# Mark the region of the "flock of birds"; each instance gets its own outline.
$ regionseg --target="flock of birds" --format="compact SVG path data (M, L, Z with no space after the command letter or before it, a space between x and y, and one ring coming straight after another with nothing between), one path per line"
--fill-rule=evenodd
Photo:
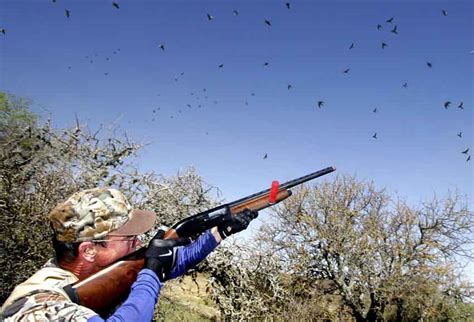
M398 25L395 24L395 17L391 17L385 20L385 25L379 23L375 26L378 31L382 31L388 26L391 33L395 35L399 35ZM203 106L199 101L203 98L203 101L212 101L215 105L219 101L210 99L206 88L202 88L202 92L206 94L202 97L192 92L189 95L195 98L196 103L191 104L191 103L186 104L186 108L192 108L193 104L199 108ZM91 64L98 61L101 57L96 53L91 55L85 56L85 60ZM113 55L117 55L120 51L120 48L117 48L108 55L103 56L104 61L109 61ZM470 149L468 148L460 152L467 156L466 161L471 161ZM316 100L316 107L320 109L325 105L325 100ZM155 121L157 114L160 109L159 107L152 110L153 115L151 120ZM272 27L272 22L268 19L263 19L263 23L268 27ZM445 101L443 105L446 110L453 104L451 101ZM112 7L117 10L121 7L118 2L112 1ZM71 12L69 9L65 9L64 13L67 19L71 18ZM390 46L385 42L381 42L380 47L383 51ZM206 14L208 21L214 21L214 16L210 13ZM157 47L164 52L166 48L164 43L160 43ZM350 73L351 67L343 69L342 74L346 75ZM461 101L456 107L464 111L464 103ZM286 1L285 6L287 10L291 10L292 4ZM356 47L356 43L352 42L347 49L351 50ZM433 62L426 62L427 68L432 69L433 67ZM233 10L233 15L237 17L241 13L237 10ZM6 28L0 28L0 33L6 35ZM448 16L448 12L442 9L441 14L444 16ZM406 89L408 88L408 82L403 82L402 87ZM378 139L378 133L374 132L372 136L373 139ZM221 63L216 66L221 69L225 67L224 63ZM458 138L462 138L463 132L461 131L457 133ZM267 67L271 64L268 62L264 62L262 67ZM291 90L293 86L292 84L287 84L287 90ZM174 77L174 81L178 83L179 77ZM263 157L263 159L268 159L268 154L266 153ZM103 72L104 76L108 76L109 72ZM377 108L373 109L373 113L377 113ZM180 72L180 76L184 76L184 72ZM178 109L178 113L182 113L182 109ZM244 104L249 105L248 99ZM58 0L51 0L54 4ZM72 66L68 66L68 70L72 69ZM474 55L474 50L469 53ZM251 93L251 96L255 96L255 93ZM175 118L172 114L169 118Z

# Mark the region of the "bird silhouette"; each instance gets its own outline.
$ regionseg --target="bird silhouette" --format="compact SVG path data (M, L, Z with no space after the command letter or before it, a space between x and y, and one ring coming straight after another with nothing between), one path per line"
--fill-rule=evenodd
M377 26L377 30L381 30L383 28L382 25L378 24Z
M434 67L433 66L432 63L428 62L425 64L430 68Z
M397 27L397 25L395 25L393 29L391 31L392 33L397 34L398 34Z
M118 3L114 2L112 2L113 7L116 7L114 8L119 9L119 7Z
M349 49L353 49L355 44L353 43L352 42L349 48Z
M160 48L161 48L164 52L165 48L164 44L160 44L159 47Z
M104 75L107 76L110 74L107 72L105 72Z
M446 101L444 104L444 108L447 109L448 109L449 105L450 107L451 102L450 101Z
M466 160L466 162L470 161L471 159L471 157L470 154Z
M373 113L377 113L377 108L374 108Z
M239 14L240 13L236 10L233 10L233 12L234 16L238 16Z
M469 150L469 148L467 148L467 149L461 152L461 153L466 154L468 154Z
M457 136L460 138L462 138L462 132L458 132L460 133L457 133Z
M289 91L292 87L292 85L290 84L289 85L288 83L287 88Z
M324 105L324 101L318 101L317 104L318 108L320 108Z
M265 24L267 24L269 26L273 25L270 23L272 22L266 19L264 20Z
M70 11L66 9L65 12L66 17L69 18L70 16Z
M386 20L387 23L392 23L394 19L394 17L390 17L392 18Z
M6 30L4 28L0 28L0 32L5 35L6 34Z
M402 87L407 88L407 83L405 82L402 86Z
M377 139L377 132L375 132L372 137L372 138Z
M346 74L350 71L350 68L348 68L344 70L343 73Z
M207 17L209 21L210 21L214 18L211 14L207 13Z
M220 68L223 68L224 64L221 64L217 66Z
M389 47L388 46L386 43L382 42L381 46L383 50L385 47Z
M262 65L264 66L268 66L269 64L270 63L266 62Z
M447 11L443 9L442 12L443 16L447 16L448 14L448 12Z
M286 4L287 9L290 9L290 3L286 3L285 6Z
M268 156L267 153L266 153L263 158L263 159L267 159Z
M463 109L464 109L463 104L463 102L461 102L458 106L458 108Z

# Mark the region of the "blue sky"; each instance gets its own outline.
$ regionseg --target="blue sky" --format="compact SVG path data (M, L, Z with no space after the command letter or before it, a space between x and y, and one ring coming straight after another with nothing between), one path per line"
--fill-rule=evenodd
M0 27L6 30L0 36L0 89L34 100L34 110L46 116L51 115L56 126L73 126L76 112L81 122L93 128L116 121L133 139L148 143L139 160L141 169L169 175L193 165L206 181L220 188L228 202L269 186L272 180L286 181L331 165L336 166L338 174L355 174L361 179L370 180L414 204L455 189L468 196L471 209L473 204L473 161L466 162L465 148L474 153L473 138L473 1L394 1L290 1L290 10L285 5L286 1L200 1L168 0L154 1L116 0L121 9L113 8L112 1L32 0L0 0ZM447 110L442 106L447 100L452 102ZM71 11L69 20L65 15L65 9ZM326 102L318 109L316 101ZM390 32L397 25L398 35ZM389 45L382 50L382 41ZM462 100L464 109L457 108Z

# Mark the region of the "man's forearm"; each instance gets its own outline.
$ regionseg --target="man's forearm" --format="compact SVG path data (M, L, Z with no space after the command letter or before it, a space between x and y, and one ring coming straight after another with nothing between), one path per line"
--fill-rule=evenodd
M207 231L199 237L192 243L186 246L178 248L177 262L170 274L170 278L175 278L184 274L190 269L194 267L209 255L217 246L222 240L216 228L211 228L213 229Z

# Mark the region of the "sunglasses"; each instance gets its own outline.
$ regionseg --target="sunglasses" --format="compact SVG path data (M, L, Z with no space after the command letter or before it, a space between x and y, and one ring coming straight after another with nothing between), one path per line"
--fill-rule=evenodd
M130 245L134 248L137 244L138 240L139 240L137 236L132 236L134 237L128 237L123 239L105 240L107 239L97 240L93 240L93 242L128 242L132 242L132 245Z

